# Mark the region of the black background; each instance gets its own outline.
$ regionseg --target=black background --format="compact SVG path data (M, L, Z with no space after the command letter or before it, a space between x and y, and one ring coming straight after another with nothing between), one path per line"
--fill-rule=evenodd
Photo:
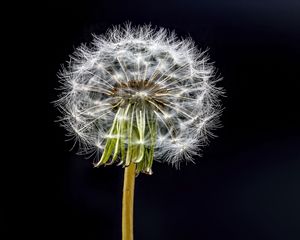
M218 84L226 90L226 96L222 101L225 109L221 119L223 127L215 131L217 138L211 139L210 145L204 148L202 157L195 157L196 164L182 165L180 172L167 164L155 163L153 176L141 175L136 179L135 212L135 238L144 240L163 239L179 240L184 239L300 239L300 139L299 114L300 68L299 64L300 42L300 2L291 0L219 1L174 0L170 1L97 1L46 1L34 6L25 18L31 18L28 27L32 33L22 34L19 39L27 38L36 54L28 63L37 70L33 73L24 72L33 92L24 100L31 111L23 119L29 119L30 127L24 126L27 135L18 136L21 145L26 147L19 151L17 145L11 155L17 166L7 182L6 202L3 206L4 218L2 233L11 237L16 234L37 239L79 238L86 239L121 239L121 204L123 168L114 166L93 169L92 160L76 154L76 148L70 152L73 142L66 142L65 131L55 121L59 113L50 102L57 99L59 85L57 73L73 51L82 43L89 43L92 39L92 33L100 34L113 25L131 21L134 25L147 23L173 29L182 37L191 36L201 49L209 48L210 57L224 79Z

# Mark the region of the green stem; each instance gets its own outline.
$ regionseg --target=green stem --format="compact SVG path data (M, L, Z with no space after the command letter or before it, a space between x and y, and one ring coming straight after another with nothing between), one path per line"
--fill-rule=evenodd
M125 167L124 176L123 194L122 207L122 240L133 240L133 218L134 198L134 194L135 178L136 174L135 172L136 168L136 164L132 162L129 166Z

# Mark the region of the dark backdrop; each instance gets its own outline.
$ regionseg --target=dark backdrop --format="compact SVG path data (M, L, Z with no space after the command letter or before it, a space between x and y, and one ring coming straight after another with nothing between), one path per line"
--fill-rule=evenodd
M53 239L66 238L99 239L116 240L121 239L121 205L123 168L115 166L93 168L91 159L76 155L76 148L70 152L73 142L65 141L65 130L55 122L59 113L50 102L57 99L58 92L54 89L59 87L57 73L73 51L83 42L87 43L92 40L92 33L101 34L114 24L121 24L127 21L137 24L149 23L175 30L179 36L191 36L201 49L209 48L210 57L224 79L218 84L226 90L226 96L223 100L224 112L221 118L223 128L215 130L217 136L203 151L203 157L195 157L196 164L182 165L180 172L167 164L155 163L153 176L141 175L136 179L135 212L135 238L144 240L221 239L270 239L283 240L300 239L300 155L299 98L300 9L300 2L295 0L215 1L180 0L166 1L161 0L137 1L56 1L35 4L26 17L31 18L29 27L34 34L24 34L19 37L28 39L37 55L29 64L37 70L28 77L33 90L28 99L32 112L30 117L33 131L28 135L21 137L22 145L26 145L26 150L18 153L17 146L11 156L20 167L16 167L17 174L11 176L11 188L8 183L8 200L4 208L4 233L8 235L20 234L36 239L46 239L49 235Z

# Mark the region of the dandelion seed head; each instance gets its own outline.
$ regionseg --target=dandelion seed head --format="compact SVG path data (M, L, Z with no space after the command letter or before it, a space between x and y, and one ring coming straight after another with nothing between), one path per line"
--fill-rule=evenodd
M129 160L141 164L140 171L151 173L152 158L159 159L177 166L183 161L193 161L192 158L206 141L211 129L218 125L217 118L220 112L220 104L218 97L222 92L216 85L215 69L208 59L206 53L198 50L191 39L179 39L176 35L163 28L157 29L149 25L134 27L128 24L114 27L105 34L94 38L92 46L88 48L84 45L78 48L72 57L67 68L60 75L64 88L63 92L58 104L63 114L63 125L83 143L83 151L93 146L103 155L98 164L104 164L110 159L128 164Z

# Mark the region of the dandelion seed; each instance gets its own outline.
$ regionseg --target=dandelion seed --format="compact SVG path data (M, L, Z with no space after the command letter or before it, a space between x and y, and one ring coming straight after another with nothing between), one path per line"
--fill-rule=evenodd
M215 70L205 54L197 49L192 40L180 40L175 35L162 28L155 30L150 25L135 27L128 24L123 27L119 26L114 27L105 34L94 38L91 49L84 46L77 49L67 69L60 74L65 90L57 104L62 108L64 125L83 143L84 151L93 146L101 155L94 166L116 163L126 166L132 162L137 164L137 172L152 173L153 160L158 159L178 166L183 161L193 161L192 157L207 140L207 135L213 127L217 126L217 118L220 111L220 105L218 100L221 90L215 86Z

